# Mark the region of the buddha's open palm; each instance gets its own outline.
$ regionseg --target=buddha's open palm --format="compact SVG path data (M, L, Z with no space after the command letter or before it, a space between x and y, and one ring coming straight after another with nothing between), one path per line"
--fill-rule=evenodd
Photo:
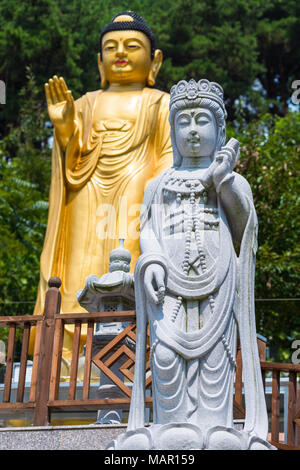
M75 105L71 90L68 89L66 83L62 77L53 76L45 85L45 91L49 116L51 121L61 134L71 134L74 126L75 110Z

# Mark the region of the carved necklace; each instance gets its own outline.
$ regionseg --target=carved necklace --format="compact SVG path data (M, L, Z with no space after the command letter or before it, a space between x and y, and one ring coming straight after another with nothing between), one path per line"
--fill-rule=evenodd
M171 174L165 184L164 190L167 191L176 192L176 201L180 206L183 194L188 196L192 211L187 218L185 244L184 259L182 265L183 272L187 277L190 266L190 261L192 232L194 228L196 244L202 272L204 273L207 269L205 252L203 248L200 223L196 211L196 196L198 196L203 204L207 204L208 196L206 191L199 179L195 179L175 177ZM178 315L182 302L183 298L178 295L175 306L171 315L171 320L174 324ZM209 301L212 314L213 313L215 304L214 298L210 294ZM206 209L205 212L218 213L217 209ZM178 191L178 186L182 186L181 191Z
M176 202L180 204L183 195L190 196L192 191L193 193L201 198L204 204L207 204L207 193L205 189L200 180L201 179L195 178L186 177L174 176L175 169L169 175L167 179L164 184L164 192L169 192L176 193Z
M165 182L164 191L169 192L176 193L176 201L179 207L182 201L182 196L186 196L189 201L192 209L187 218L185 244L184 259L182 265L183 272L187 276L191 265L189 261L191 252L191 246L192 232L194 228L196 245L200 262L200 266L203 274L207 269L205 251L204 251L202 242L200 221L198 217L199 213L196 209L196 197L198 197L200 202L205 205L208 199L207 193L200 180L196 179L177 177L173 175L175 170L172 171ZM221 340L232 367L236 368L236 363L230 349L230 347L224 334L223 333ZM175 323L183 300L182 296L178 296L171 316L171 321ZM208 296L211 312L213 315L215 307L215 301L213 295ZM203 210L204 213L218 214L218 209L205 207ZM219 223L218 221L211 223L204 221L205 225L218 227ZM153 344L154 351L156 344Z

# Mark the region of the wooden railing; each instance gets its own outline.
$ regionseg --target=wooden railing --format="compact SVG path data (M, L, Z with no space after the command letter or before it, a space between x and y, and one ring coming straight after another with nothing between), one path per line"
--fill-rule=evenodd
M297 375L300 375L300 365L277 363L261 362L261 366L263 379L265 385L266 372L272 372L272 408L271 431L271 443L280 449L287 450L295 449L300 450L300 422L299 418L300 410L300 391L297 387ZM287 443L279 442L280 407L280 379L283 372L286 376L288 372L288 414L287 437Z
M59 411L89 411L103 409L119 409L128 410L130 405L131 391L130 382L133 382L132 368L135 360L135 354L126 344L126 337L135 342L135 311L60 314L61 299L59 290L61 283L59 278L52 277L49 281L49 288L46 295L44 316L22 316L0 317L0 327L9 327L3 397L0 407L0 414L33 412L33 426L45 426L51 424L51 413ZM258 342L263 380L267 373L272 371L272 388L271 443L281 449L300 449L300 397L297 388L297 377L300 373L300 365L265 362L265 344ZM60 399L59 394L64 328L68 324L74 324L73 348L67 399ZM123 393L124 398L91 398L90 393L92 364L96 365ZM125 329L100 351L93 355L93 339L95 323L114 322L130 322ZM286 443L279 442L279 409L280 373L289 373L289 383L288 430ZM234 418L243 418L245 414L243 402L242 363L240 350L238 347L234 403ZM21 352L19 377L15 401L11 399L12 378L17 328L23 328L23 335ZM76 391L78 384L77 378L80 347L80 340L82 325L87 325L87 334L81 399L76 397ZM28 400L24 401L25 379L27 366L30 329L36 326L30 389ZM127 381L122 381L110 368L123 355L127 356L120 369ZM151 375L147 373L146 387L151 388ZM146 406L152 407L152 399L150 395L146 399ZM149 362L146 369L150 371Z
M22 316L0 317L0 327L9 327L4 384L3 399L0 405L0 414L33 411L33 426L45 426L51 423L51 413L58 411L89 411L103 409L129 409L131 393L131 388L121 381L110 369L121 354L127 354L129 360L122 367L122 372L129 379L133 380L133 376L130 370L134 363L134 353L123 343L127 335L135 342L135 311L59 314L61 299L59 289L61 283L59 279L54 277L49 280L49 288L46 294L44 316ZM91 371L92 363L98 366L124 393L124 398L112 399L89 399ZM67 400L59 399L59 391L64 327L68 324L74 324L73 350L71 363L68 396ZM130 322L129 326L99 353L92 357L92 348L94 328L96 323L115 322ZM17 328L24 328L21 354L19 380L16 401L11 400L12 377L16 332ZM83 324L87 324L87 333L82 394L82 399L76 399L77 377L81 329ZM28 401L24 402L25 377L27 364L30 329L36 326L33 358L31 384ZM151 406L152 398L146 398L146 405ZM112 349L119 346L116 352L111 354ZM151 381L147 380L146 386L150 387Z

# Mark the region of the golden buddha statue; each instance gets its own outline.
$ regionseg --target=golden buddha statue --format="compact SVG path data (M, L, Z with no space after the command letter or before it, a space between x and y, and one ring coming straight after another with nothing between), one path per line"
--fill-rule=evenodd
M139 211L147 183L172 164L172 153L168 118L169 112L169 94L147 86L153 86L162 63L162 52L156 48L154 35L141 17L132 11L117 14L101 32L98 62L102 89L87 93L75 101L63 78L53 77L45 86L49 116L54 126L54 140L52 156L52 171L48 223L41 259L39 290L34 314L42 314L48 279L53 275L61 277L62 313L84 312L76 300L76 292L84 287L86 277L93 273L99 276L108 271L109 252L118 246L120 237L125 239L125 246L132 255L131 271L134 270L135 263L140 253L138 223ZM64 360L71 360L74 326L68 324L65 328L63 355ZM86 334L82 329L81 344L85 344Z

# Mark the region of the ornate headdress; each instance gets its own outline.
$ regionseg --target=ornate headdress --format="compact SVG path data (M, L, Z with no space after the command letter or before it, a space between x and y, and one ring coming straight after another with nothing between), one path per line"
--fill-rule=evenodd
M111 20L102 30L100 34L100 55L102 55L102 38L107 32L114 31L132 30L139 31L143 33L147 36L150 41L151 47L151 58L153 59L156 46L156 39L152 31L143 18L139 15L133 11L123 11L114 16ZM133 20L129 21L118 20L119 16L129 16Z
M184 80L179 81L176 85L172 86L170 93L170 110L175 102L179 100L194 100L204 98L212 100L218 103L222 109L226 118L227 114L225 109L223 97L224 96L222 87L217 83L208 81L207 79L202 79L197 82L193 79L188 82Z

